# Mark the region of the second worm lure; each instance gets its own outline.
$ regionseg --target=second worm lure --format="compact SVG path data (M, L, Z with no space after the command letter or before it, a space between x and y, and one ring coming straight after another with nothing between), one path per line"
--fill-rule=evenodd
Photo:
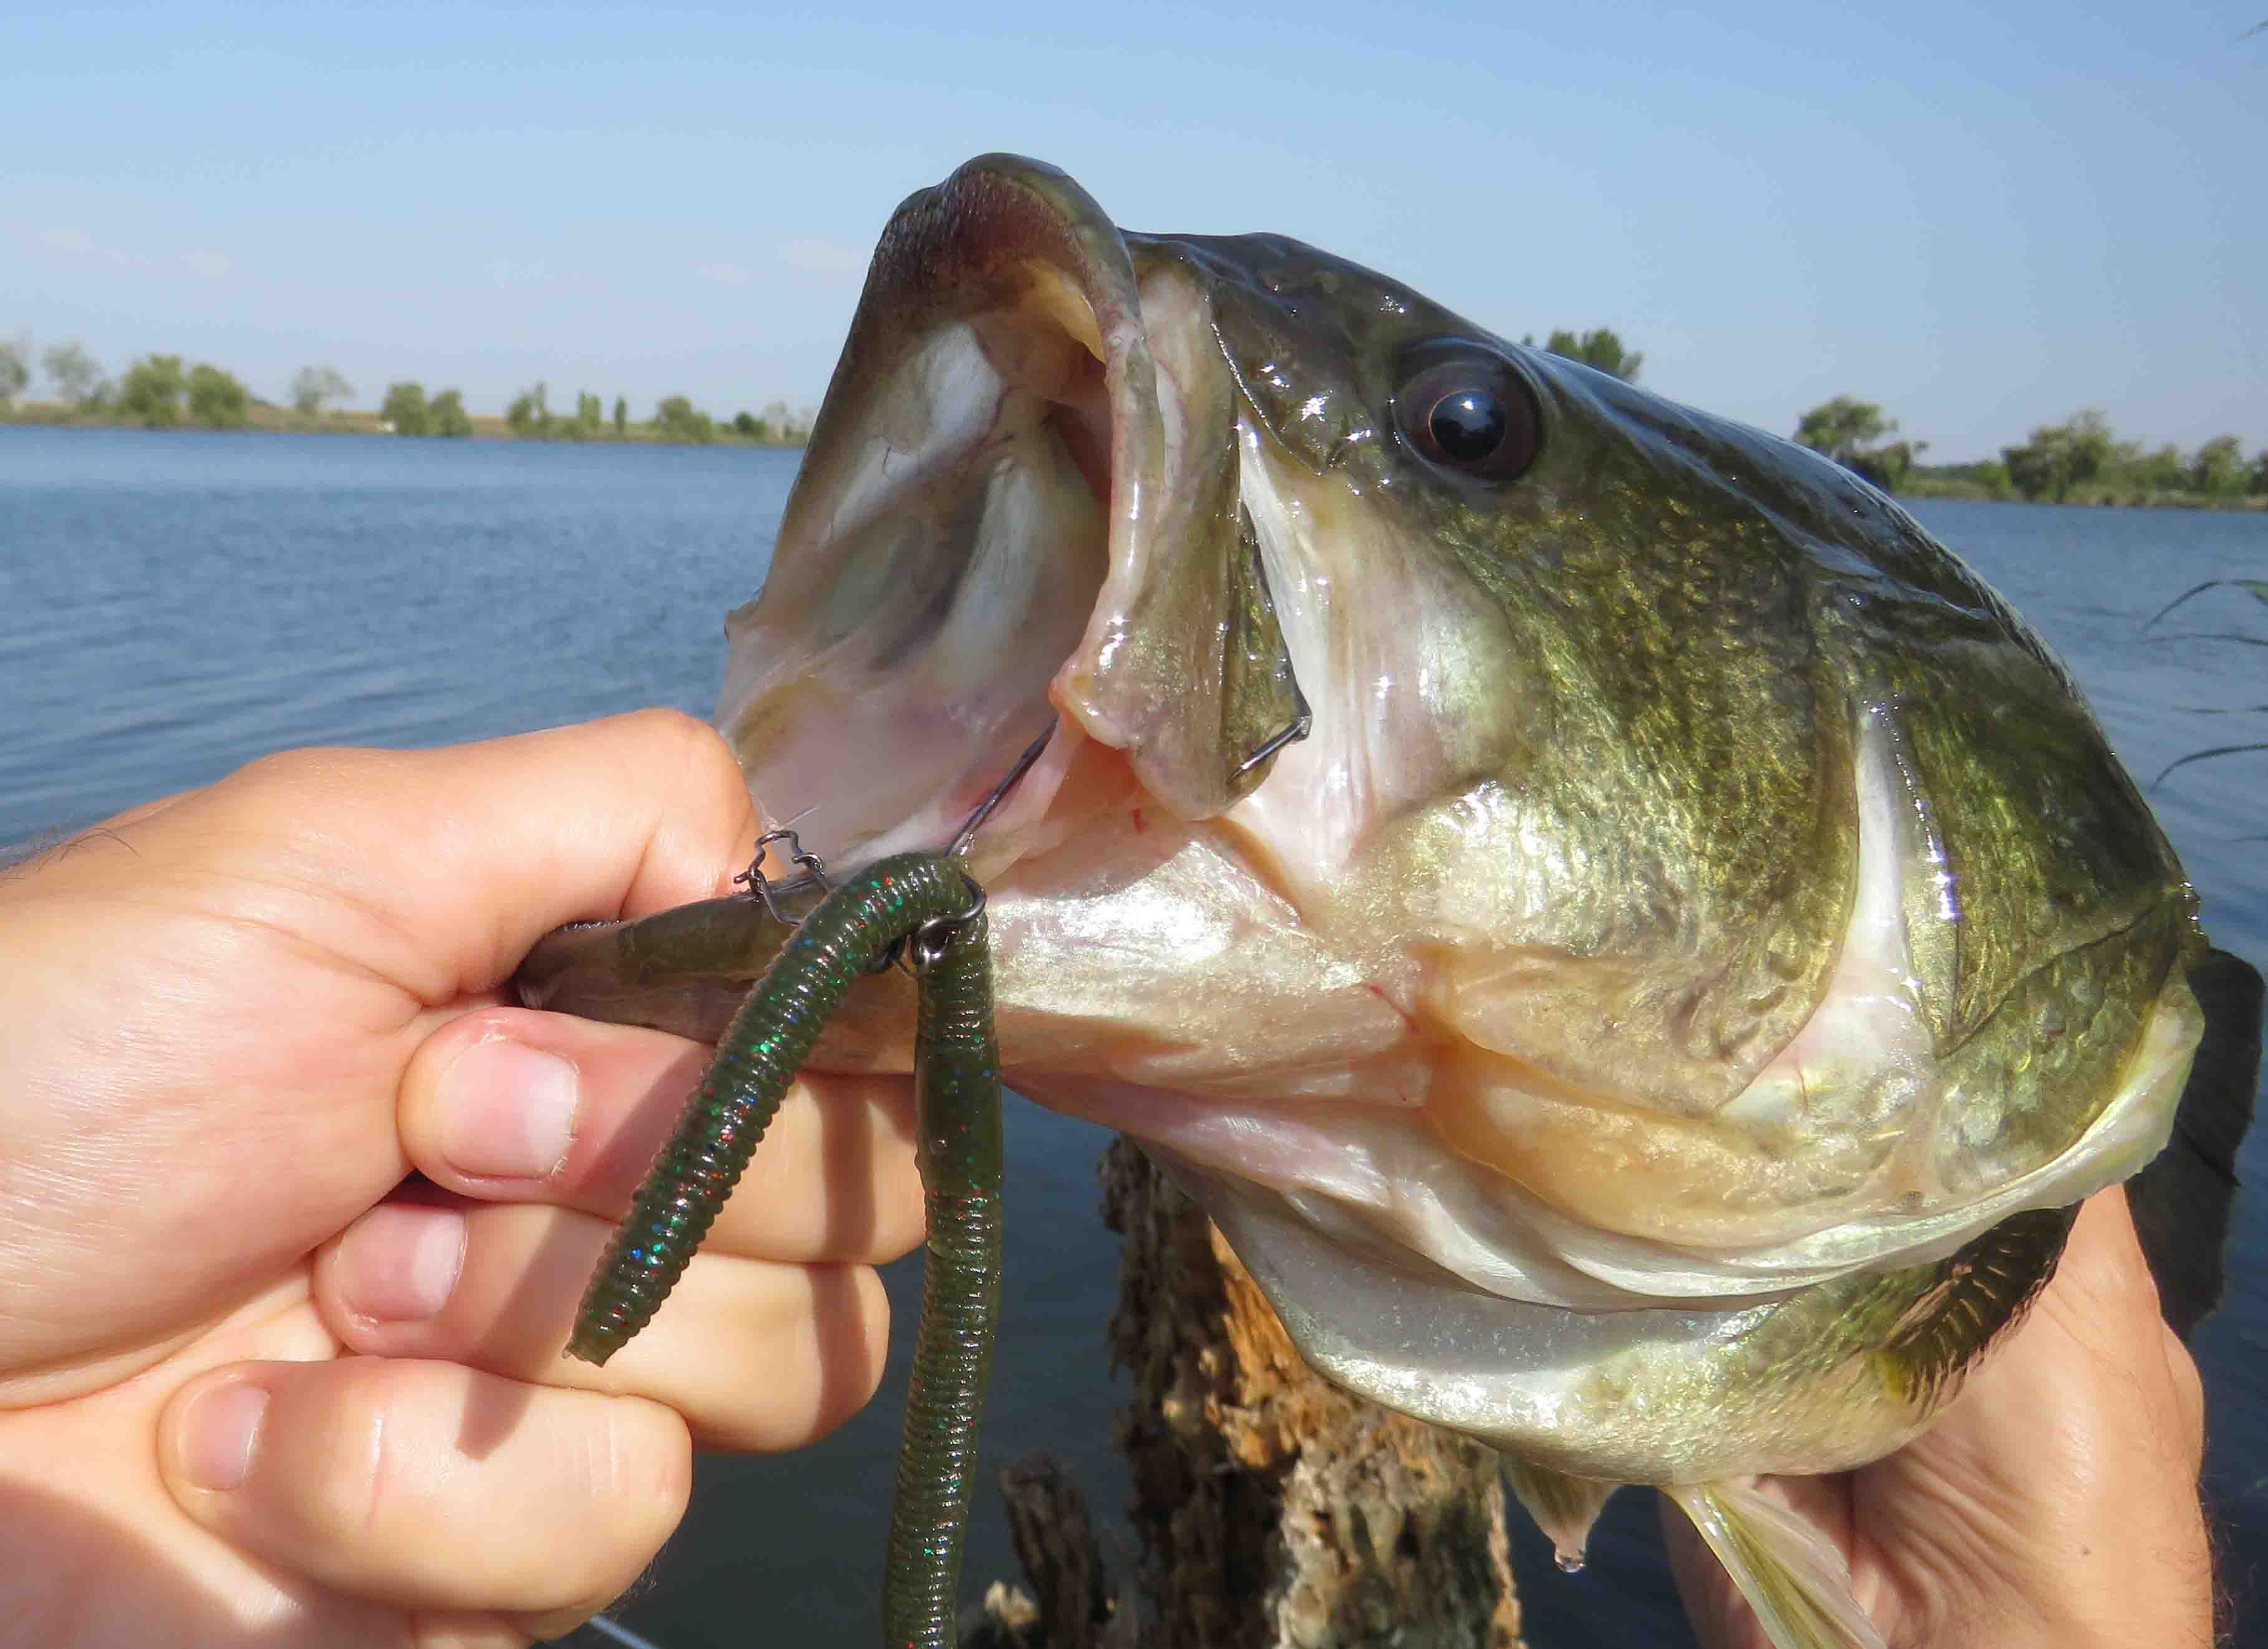
M924 1286L889 1542L885 1593L885 1640L891 1649L951 1649L961 1546L999 1293L1002 1149L998 1056L993 1029L990 963L981 895L955 855L903 854L880 861L829 894L803 922L744 1002L589 1285L567 1350L599 1365L646 1324L694 1255L828 1018L856 981L902 946L909 947L920 980L916 1064L919 1164L928 1212Z

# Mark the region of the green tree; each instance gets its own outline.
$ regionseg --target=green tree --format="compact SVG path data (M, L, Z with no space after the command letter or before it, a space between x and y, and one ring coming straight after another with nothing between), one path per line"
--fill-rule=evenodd
M2001 449L2011 482L2029 500L2048 495L2056 502L2064 502L2073 487L2093 480L2102 472L2116 446L2105 415L2097 409L2078 413L2068 424L2037 427L2024 445Z
M695 409L687 397L677 395L663 399L658 405L653 424L662 439L677 442L706 443L714 439L714 424L710 416Z
M76 341L51 345L42 355L41 363L59 396L73 409L87 409L100 405L107 399L109 389L97 361Z
M1840 462L1897 430L1897 422L1886 418L1878 404L1865 402L1849 395L1839 395L1802 415L1793 438L1796 442Z
M2194 490L2213 496L2239 497L2245 490L2246 475L2239 438L2232 434L2225 434L2204 443L2190 464L2187 480Z
M2000 460L1985 460L1969 467L1970 477L1993 498L2005 498L2011 490L2011 482L2005 464Z
M32 346L27 335L17 339L0 341L0 409L8 407L28 386L31 378Z
M473 433L471 421L464 408L460 392L453 387L437 394L426 406L426 415L431 433L438 437L462 438Z
M423 436L431 433L431 411L423 385L416 381L402 381L388 386L380 409L380 417L394 434L403 436Z
M209 364L198 364L188 372L187 396L189 415L195 422L215 429L238 429L248 423L251 398L245 386L231 373Z
M1803 414L1793 438L1796 442L1822 453L1888 490L1896 490L1928 443L1885 440L1900 428L1897 421L1887 418L1880 406L1840 394Z
M353 394L352 387L337 371L329 367L307 366L299 370L291 379L291 396L294 409L305 416L319 416L327 406L342 403Z
M2268 448L2264 448L2255 458L2247 480L2247 493L2252 496L2268 496Z
M575 432L581 437L595 438L601 432L604 425L605 411L601 397L595 394L578 393Z
M2068 491L2071 483L2062 443L2054 438L2061 432L2045 427L2035 431L2027 444L2002 448L2001 457L2012 485L2028 500L2036 500L2044 494L2059 502Z
M530 389L522 392L509 406L506 416L508 425L517 436L532 437L546 435L551 431L554 421L548 406L548 385L544 382L540 382Z
M768 427L745 409L736 414L731 425L735 432L745 438L761 440L768 438Z
M627 435L628 415L628 405L626 397L618 395L614 404L612 418L614 432L618 438Z
M2069 448L2073 484L2083 484L2102 475L2117 445L2104 412L2093 409L2079 412L2069 425Z
M2189 466L2175 445L2168 444L2152 452L2141 452L2138 449L2124 467L2127 482L2141 491L2169 491L2181 490L2188 484Z
M1602 327L1580 335L1567 328L1553 330L1543 347L1547 352L1583 364L1627 382L1637 380L1643 358L1641 352L1629 351L1614 331ZM1533 334L1522 338L1523 344L1534 345Z
M122 416L151 429L173 427L180 422L182 400L187 386L187 373L181 356L151 354L132 362L118 386L114 404Z

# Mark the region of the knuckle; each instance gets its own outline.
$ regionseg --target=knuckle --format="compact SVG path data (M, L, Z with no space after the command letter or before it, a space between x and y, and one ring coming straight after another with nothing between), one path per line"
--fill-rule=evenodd
M369 1543L404 1520L416 1520L428 1487L419 1464L412 1417L406 1413L409 1369L380 1358L357 1358L340 1366L350 1376L337 1382L314 1421L306 1457L300 1463L298 1514L312 1535L327 1545L347 1549Z
M813 1439L832 1432L865 1407L879 1390L887 1364L891 1317L889 1302L878 1272L867 1265L844 1268L839 1286L821 1296L815 1400L810 1433Z
M606 1499L644 1509L656 1526L655 1544L676 1526L689 1503L692 1486L692 1452L688 1431L681 1417L660 1404L610 1402L610 1481L601 1485Z
M587 1472L582 1487L590 1505L604 1512L585 1526L603 1535L575 1564L572 1578L563 1575L563 1588L585 1612L598 1608L629 1586L678 1527L689 1504L693 1480L693 1448L687 1425L674 1411L657 1402L637 1399L607 1399L607 1417L587 1455Z
M669 748L690 775L711 785L727 781L736 790L740 783L739 764L720 736L703 720L674 708L653 708L631 713L631 729L640 740Z
M230 781L260 797L293 798L333 790L350 782L355 773L371 760L373 753L345 747L306 747L272 753L255 758L237 770Z
M652 718L653 737L671 745L685 774L688 791L736 810L747 803L747 782L736 755L722 736L706 721L675 709L659 709L641 713Z

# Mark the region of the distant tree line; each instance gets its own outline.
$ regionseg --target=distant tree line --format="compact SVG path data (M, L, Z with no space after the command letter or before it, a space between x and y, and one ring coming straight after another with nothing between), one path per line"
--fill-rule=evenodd
M245 427L255 402L244 384L225 370L207 363L188 364L179 355L151 354L136 358L114 382L104 374L98 362L74 341L51 346L38 357L61 403L74 415L102 415L115 422L162 429L193 423L217 429ZM11 409L29 387L33 352L28 337L0 342L0 409Z
M759 416L742 410L725 423L696 408L686 395L671 395L658 401L652 419L637 428L637 438L687 444L706 444L725 433L760 443L800 445L808 440L813 415L792 411L784 401L773 401ZM529 438L579 440L633 438L626 397L616 396L609 416L601 396L578 391L574 413L553 412L549 404L548 383L539 382L512 400L504 418L513 434Z
M1816 406L1801 415L1793 438L1888 491L2061 502L2107 503L2231 504L2268 497L2268 446L2247 458L2235 434L2218 436L2192 451L2117 438L2102 410L2081 411L2063 423L2040 426L2022 444L2002 448L1999 458L1970 464L1927 466L1918 461L1930 443L1898 437L1900 424L1880 406L1845 394ZM1599 328L1580 333L1564 328L1550 332L1543 348L1630 382L1637 378L1644 356L1629 349L1612 329Z
M291 379L289 412L254 395L234 375L207 363L188 364L177 354L136 357L114 382L84 346L74 341L51 346L35 357L67 418L158 429L193 425L214 428L370 428L369 416L346 413L354 388L335 368L303 367ZM812 416L776 401L759 416L743 411L722 423L679 394L661 400L652 420L633 424L625 397L615 398L610 419L601 396L579 393L572 415L551 411L544 383L514 399L497 433L551 439L631 439L705 443L727 436L762 443L802 445L808 436ZM376 417L376 428L404 437L465 438L476 431L458 388L429 394L422 383L405 379L387 386ZM0 413L11 412L31 386L35 357L30 338L0 339Z
M423 385L414 381L401 381L389 386L380 407L379 418L387 431L401 436L469 437L473 432L472 423L462 404L460 393L453 388L439 391L429 399Z
M1980 481L1991 485L2005 476L2006 485L2029 499L2045 497L2061 503L2080 493L2092 501L2112 497L2142 498L2169 493L2186 493L2216 500L2268 496L2268 447L2246 459L2237 436L2223 433L2187 453L2170 443L2152 448L2139 441L2117 438L2102 410L2090 409L2079 412L2065 423L2036 427L2024 444L2003 448L1994 475L1992 463L1970 467Z
M2062 423L2037 427L2022 444L2003 447L1998 458L1965 464L1923 466L1917 460L1928 443L1889 440L1900 426L1878 406L1845 394L1802 414L1793 438L1889 490L1928 495L2090 503L2237 504L2249 497L2268 497L2268 447L2247 458L2238 437L2225 433L2187 453L2171 444L2154 447L2117 437L2102 410L2085 410Z

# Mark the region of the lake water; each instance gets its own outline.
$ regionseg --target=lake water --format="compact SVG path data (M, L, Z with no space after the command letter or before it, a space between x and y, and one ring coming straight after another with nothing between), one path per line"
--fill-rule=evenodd
M310 742L415 746L487 737L655 703L707 712L722 668L721 615L760 582L797 455L767 451L0 428L0 843L89 822L150 796L209 782L261 752ZM2268 612L2228 591L2205 597L2146 635L2143 622L2169 599L2205 578L2268 575L2268 516L1939 504L1915 512L2011 598L2075 669L2127 763L2146 779L2183 753L2268 737L2268 716L2211 713L2263 703L2261 650L2198 632L2268 634ZM751 1641L870 1642L906 1351L902 1332L888 1386L867 1413L815 1449L779 1460L704 1461L689 1524L621 1618L667 1649L721 1649ZM993 1463L1041 1447L1067 1459L1106 1520L1129 1493L1109 1437L1123 1394L1104 1368L1103 1327L1115 1287L1116 1244L1095 1218L1098 1130L1020 1105L1011 1115L1011 1285L985 1437ZM2212 1402L2209 1486L2224 1524L2228 1582L2247 1596L2268 1559L2268 1130L2248 1141L2227 1304L2196 1339ZM1562 1578L1532 1537L1518 1552L1530 1640L1539 1648L1688 1643L1658 1557L1647 1497L1615 1502L1584 1575ZM2191 764L2153 792L2220 944L2268 966L2268 855L2259 844L2268 760L2257 754ZM989 1497L981 1505L967 1572L974 1582L1014 1572L1002 1518ZM902 1327L911 1321L917 1275L909 1264L890 1277Z

